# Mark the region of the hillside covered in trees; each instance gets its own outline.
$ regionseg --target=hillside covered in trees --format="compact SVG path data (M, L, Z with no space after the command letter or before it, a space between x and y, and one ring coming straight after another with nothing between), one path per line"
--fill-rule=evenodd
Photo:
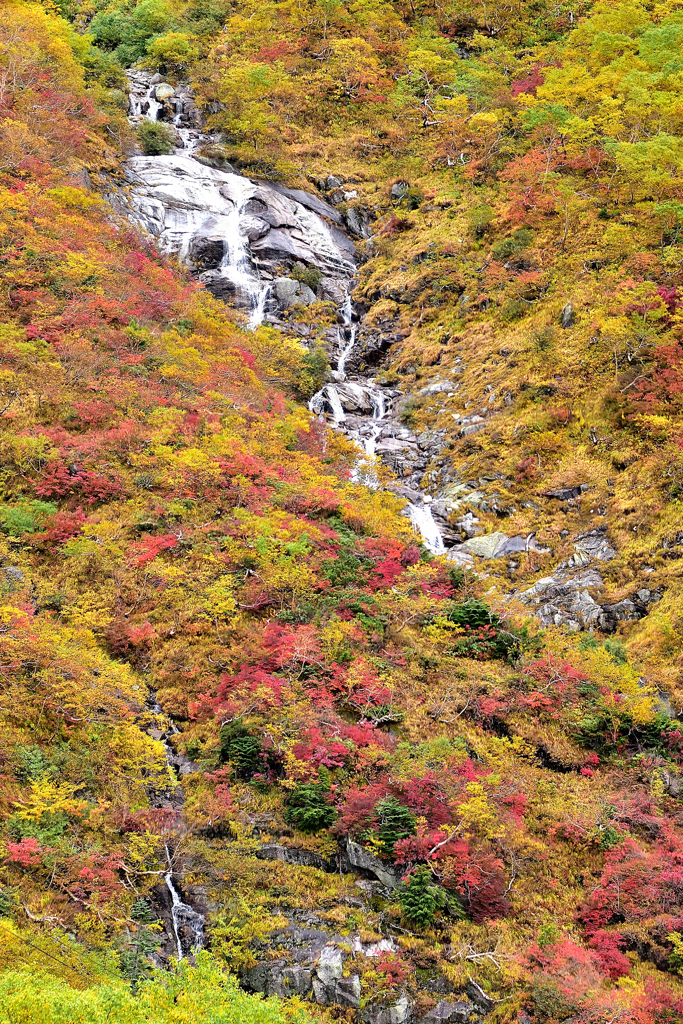
M3 0L0 34L0 1024L332 1024L557 1024L677 1024L683 1015L683 4L632 0L443 0Z

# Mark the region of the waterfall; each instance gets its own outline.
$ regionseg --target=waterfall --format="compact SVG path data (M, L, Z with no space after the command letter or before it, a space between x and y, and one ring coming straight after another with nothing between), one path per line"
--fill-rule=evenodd
M372 414L373 424L371 428L370 433L365 439L364 444L364 449L366 456L374 456L376 448L376 443L383 429L383 425L380 421L386 416L386 405L384 393L382 389L373 389L370 395L373 405L373 410Z
M250 316L248 325L251 330L255 330L263 322L265 315L265 307L271 291L272 286L270 283L266 283L261 286Z
M350 337L348 342L341 352L337 363L336 372L337 379L341 381L345 380L345 364L348 357L354 348L356 339L356 326L353 322L353 311L351 297L348 293L340 311L343 319L345 328L349 330Z
M242 222L247 204L252 199L256 189L252 182L238 175L230 175L231 198L226 200L227 214L222 223L225 254L219 268L221 275L234 284L236 291L247 298L251 309L248 325L253 331L263 322L266 302L270 291L270 284L262 282L253 267L247 239L242 230Z
M182 86L173 101L173 125L185 148L167 156L130 158L126 163L127 191L117 193L118 210L123 206L127 216L156 238L160 250L173 253L197 271L200 280L219 298L225 299L246 312L248 328L254 330L262 323L273 294L272 279L283 272L276 255L282 250L322 270L325 276L344 280L345 297L339 308L340 323L337 333L337 362L329 381L309 401L309 410L316 415L329 417L332 426L345 432L358 445L359 457L352 478L373 487L381 487L374 460L381 435L387 436L381 455L389 462L391 452L401 449L396 423L386 424L387 408L385 393L374 380L347 379L346 365L357 343L357 330L350 288L357 268L349 249L339 244L339 232L313 206L299 201L300 192L277 189L269 182L252 181L230 171L219 170L189 155L206 136L182 126L188 88ZM130 71L130 112L132 119L171 117L167 104L156 101L148 73ZM429 550L437 554L445 552L445 544L429 507L410 503L405 510ZM413 479L404 489L413 494L420 483Z
M165 847L169 870L165 876L165 882L172 899L172 917L179 962L184 956L183 943L184 933L187 929L192 933L193 939L189 946L188 953L193 954L199 951L202 947L204 939L204 920L203 916L181 900L172 880L173 874L168 846Z
M308 405L309 410L317 415L323 414L329 409L333 418L333 425L336 426L345 421L346 417L342 403L337 389L334 384L327 384L313 396Z
M420 535L426 548L434 554L442 554L446 551L442 536L434 519L429 505L418 506L412 503L407 506L408 514L414 528Z
M161 785L153 783L150 793L150 802L152 807L178 810L182 807L183 799L182 789L176 784L172 784L170 776L177 776L179 763L192 764L185 756L176 754L169 743L169 736L177 734L178 730L174 722L167 717L152 695L149 708L155 719L154 724L148 731L151 736L163 744L169 774L161 777ZM203 915L181 900L173 882L173 868L168 844L165 848L168 870L164 876L165 884L171 898L171 916L174 936L179 960L201 949L204 941L204 919ZM187 937L188 931L190 935L189 942ZM182 949L185 942L186 950Z

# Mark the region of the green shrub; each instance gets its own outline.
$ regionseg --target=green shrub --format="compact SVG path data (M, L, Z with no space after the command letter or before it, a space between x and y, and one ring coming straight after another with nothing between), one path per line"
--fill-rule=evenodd
M378 803L375 808L379 821L379 826L377 830L377 834L385 854L389 857L393 857L395 844L400 840L416 834L416 822L414 814L394 797L388 796Z
M563 1021L577 1013L580 1008L574 1003L569 1001L561 991L559 985L553 978L537 977L533 980L531 996L536 1014L536 1019L540 1021Z
M582 745L596 751L601 757L615 754L628 747L665 752L669 749L667 733L677 731L677 723L659 711L648 723L636 723L628 710L606 709L597 705L592 712L587 714L578 722L575 737Z
M174 147L175 141L174 129L162 122L143 120L137 130L137 136L144 154L148 156L163 155L169 154Z
M624 645L619 639L613 638L607 638L603 644L604 648L610 656L617 664L622 665L627 663L628 657L626 649Z
M291 793L285 813L285 820L300 831L310 833L316 832L329 827L335 820L337 816L336 810L327 802L328 787L321 784L306 783L298 787Z
M9 889L3 888L0 891L0 919L10 917L14 911L15 905L15 901L14 894Z
M325 351L321 346L317 346L302 357L303 371L295 385L297 395L304 400L310 399L325 383L329 369L329 362Z
M263 763L262 746L260 739L249 734L247 730L242 726L231 723L221 728L221 763L229 762L234 766L237 776L243 779L250 779Z
M457 898L451 895L435 882L431 870L422 864L410 873L399 892L398 896L404 915L409 923L423 929L433 922L436 912L445 910L460 918L464 917L464 912Z
M452 652L456 655L479 658L493 657L514 661L523 650L532 649L537 642L530 639L527 626L513 630L483 601L473 598L459 604L452 604L447 614L449 620L463 628L465 634L456 640Z
M417 210L424 201L424 194L420 187L416 185L412 185L403 191L398 201L397 205L412 210Z
M290 272L290 277L308 286L312 291L316 291L323 277L322 272L317 268L307 266L301 263L295 263Z
M45 757L41 749L36 746L21 746L16 749L17 766L15 773L18 779L24 783L35 781L47 775L54 775L58 769Z
M487 231L495 218L495 212L489 205L483 205L474 208L469 214L468 217L470 228L475 238L481 239Z
M0 505L0 524L3 531L11 536L18 537L25 533L33 533L42 525L46 518L58 513L58 506L52 503L37 500L7 505Z
M533 234L528 228L520 228L507 238L501 240L492 247L492 254L495 260L502 262L519 253L528 248L533 239Z

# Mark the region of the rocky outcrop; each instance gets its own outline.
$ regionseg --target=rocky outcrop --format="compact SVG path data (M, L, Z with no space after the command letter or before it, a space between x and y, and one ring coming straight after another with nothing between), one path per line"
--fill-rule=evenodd
M307 285L294 282L281 272L299 264L319 271L322 298L335 288L344 294L355 269L353 243L337 225L338 212L316 197L269 182L256 181L204 164L191 156L176 155L150 157L140 156L129 159L124 167L128 186L111 193L112 206L154 237L162 250L175 253L215 295L251 311L263 300L284 308L296 302L311 303L317 296ZM277 279L277 288L270 286Z
M399 884L400 879L393 868L373 855L363 847L348 838L346 846L346 853L351 866L373 876L388 889L395 889Z
M551 550L540 545L532 534L525 538L520 536L510 537L501 532L496 532L483 536L474 536L463 542L462 549L470 553L483 558L499 558L534 552L546 554Z
M272 844L265 844L256 853L257 858L265 860L275 860L296 865L314 867L322 870L329 871L335 869L333 864L314 851Z
M436 990L431 997L436 1001L432 1010L417 1016L414 1000L414 990L401 992L381 1000L371 1000L362 1007L362 980L357 970L358 956L372 960L398 951L398 946L391 937L363 942L359 935L342 936L326 930L317 915L293 913L289 918L286 925L271 934L266 942L254 942L253 951L259 962L241 972L241 985L249 991L282 998L294 996L316 1002L323 1006L336 1006L342 1009L359 1011L357 1019L364 1024L417 1024L418 1019L429 1024L467 1021L476 1024L485 1018L494 1003L475 982L469 982L466 992L456 994L449 1000L440 998ZM446 980L430 979L435 981L443 996L452 991Z
M467 1002L456 1002L440 1001L434 1008L422 1018L423 1024L456 1024L456 1022L464 1022L469 1020L473 1011L473 1007L471 1003Z
M614 633L621 622L640 619L646 615L649 605L659 600L661 595L643 588L631 597L616 603L601 604L597 598L600 590L604 589L604 579L596 567L582 569L578 572L569 568L558 568L552 575L539 579L529 588L515 595L517 599L528 605L544 625L564 625L573 631L596 628L605 633Z

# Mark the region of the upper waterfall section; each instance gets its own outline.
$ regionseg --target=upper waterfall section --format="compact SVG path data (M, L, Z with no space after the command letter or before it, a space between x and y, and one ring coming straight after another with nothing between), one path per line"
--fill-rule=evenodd
M119 211L156 238L161 250L176 254L217 297L223 298L239 308L254 311L262 302L265 293L298 262L321 272L320 297L338 301L355 271L355 247L346 234L336 225L337 211L315 196L266 181L255 180L209 166L190 155L134 156L125 163L127 187L111 199Z

